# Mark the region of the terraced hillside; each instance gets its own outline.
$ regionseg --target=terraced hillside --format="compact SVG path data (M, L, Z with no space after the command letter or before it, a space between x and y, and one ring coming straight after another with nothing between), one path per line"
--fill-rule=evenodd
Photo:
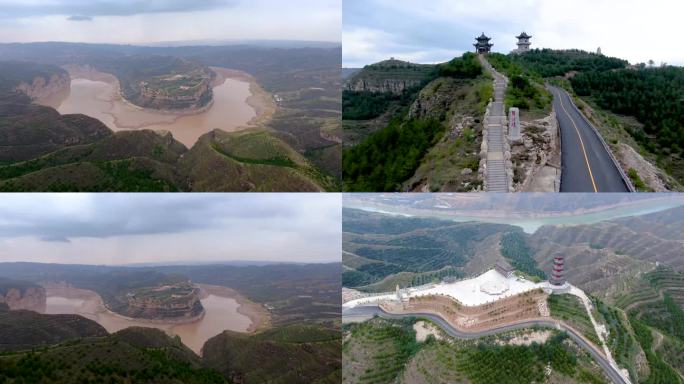
M559 253L565 255L566 261L567 275L573 283L590 292L594 292L613 303L616 296L631 291L631 285L645 286L645 282L639 280L640 274L651 271L657 262L679 270L684 269L684 261L680 251L683 241L677 229L682 224L680 207L653 214L614 220L591 225L562 226L544 226L529 238L536 251L535 258L544 269L550 268L552 256ZM639 294L648 295L648 287Z
M547 274L551 271L553 256L565 256L565 275L569 282L588 293L593 303L592 316L606 326L607 345L620 367L627 370L633 383L684 383L684 260L681 256L683 212L680 207L653 213L589 224L541 226L534 234L528 234L506 225L479 223L460 223L423 217L395 215L344 208L343 214L343 282L345 287L367 292L392 291L396 285L407 286L441 280L443 276L435 275L430 279L420 279L420 268L430 267L454 268L458 273L470 276L504 258L521 266ZM361 346L345 341L345 359L353 358L355 368L344 375L355 379L348 382L402 382L406 377L419 382L478 382L459 371L455 360L444 367L432 366L439 358L432 352L416 363L411 362L416 349L425 350L413 345L406 351L387 341L386 336L399 331L394 329L377 337L369 333ZM414 215L418 212L441 212L435 206L459 209L469 205L490 204L488 209L550 211L569 209L577 202L570 198L554 207L545 203L542 198L534 203L501 196L491 200L455 196L439 198L408 195L390 199L384 194L366 200L350 199L359 206ZM598 336L581 302L571 295L551 295L548 302L551 316L570 325L598 346ZM585 376L557 382L592 382ZM495 362L485 366L492 371ZM488 359L489 351L480 358ZM354 351L349 356L346 347Z
M498 244L488 247L478 248L479 243L487 245L486 239L502 232L515 231L514 227L504 225L476 223L457 223L434 219L404 218L349 209L343 209L343 262L345 269L342 276L343 286L371 292L392 290L398 284L403 287L437 280L449 276L463 276L467 273L483 272L500 259ZM492 263L480 264L478 250L490 252ZM475 264L480 265L480 271L475 271Z
M470 341L453 340L434 326L430 336L418 342L415 327L419 319L409 318L397 322L378 318L358 324L351 324L345 327L343 350L343 383L425 383L438 382L483 384L500 383L503 377L509 383L527 383L548 380L552 382L565 382L608 383L602 372L586 353L564 335L555 331L548 331L539 343L532 343L531 339L537 331L526 330Z

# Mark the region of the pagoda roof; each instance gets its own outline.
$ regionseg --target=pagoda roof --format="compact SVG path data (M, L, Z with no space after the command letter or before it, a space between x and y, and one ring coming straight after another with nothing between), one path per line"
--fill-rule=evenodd
M525 34L527 33L523 31L519 36L517 36L515 37L519 39L522 38L531 38L532 36Z
M480 36L475 39L478 40L489 40L492 38L487 37L484 33L484 31Z

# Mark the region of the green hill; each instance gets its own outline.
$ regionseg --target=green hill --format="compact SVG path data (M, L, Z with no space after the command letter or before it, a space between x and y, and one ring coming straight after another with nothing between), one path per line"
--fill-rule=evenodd
M508 232L517 233L514 227L506 225L468 222L462 223L436 219L390 216L346 208L343 212L343 263L346 268L342 275L343 286L372 292L381 292L391 290L398 284L403 287L437 281L448 276L466 276L470 261L478 258L477 248L478 244L495 235ZM532 270L536 268L534 260L528 257L521 261Z
M232 133L216 130L202 136L189 152L179 162L179 171L187 177L190 189L197 191L318 191L325 189L334 189L334 182L331 177L325 176L317 170L301 155L295 151L284 142L267 131L247 131Z
M274 191L307 191L334 190L336 183L333 178L322 173L306 159L268 131L247 131L236 133L217 131L206 134L189 150L167 133L147 130L112 132L98 120L82 115L60 115L53 109L30 104L25 98L18 97L4 103L0 102L0 190L7 191Z
M491 80L485 75L476 55L467 53L444 64L428 66L390 60L365 67L348 80L343 96L343 124L346 148L343 153L343 173L344 189L348 191L399 191L428 189L432 191L467 191L477 188L478 151L480 146L481 116L492 93Z
M9 354L0 357L0 381L8 383L25 383L30 382L53 383L115 382L180 383L231 383L218 372L203 367L201 360L182 344L179 339L171 338L159 330L147 328L128 328L112 335L77 339L30 352Z
M454 339L437 330L440 340L433 335L422 341L417 341L413 326L419 319L407 318L400 321L375 318L359 324L351 324L346 327L343 348L343 356L346 362L343 368L343 383L454 383L495 384L499 383L524 384L536 382L571 383L609 383L607 379L585 351L581 349L563 333L554 330L545 342L526 345L518 345L508 342L514 337L529 334L533 330L524 330L468 341Z
M36 349L70 340L87 337L107 336L106 330L96 322L77 315L45 315L25 310L12 311L0 309L0 352L18 351Z
M251 336L227 331L207 341L203 349L203 356L208 366L216 369L237 382L249 383L332 383L339 382L341 370L340 332L310 326L304 327L294 325L278 329L272 330Z

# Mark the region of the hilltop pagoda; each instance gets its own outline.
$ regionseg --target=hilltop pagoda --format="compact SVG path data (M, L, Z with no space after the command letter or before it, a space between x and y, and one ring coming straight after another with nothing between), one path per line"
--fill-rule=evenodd
M474 44L476 53L486 53L490 52L491 48L494 45L488 42L492 39L488 37L483 33L478 37L476 39L477 43Z
M518 39L517 46L518 48L514 51L518 53L529 51L530 47L531 44L529 40L532 36L528 35L524 31L519 35L515 37Z

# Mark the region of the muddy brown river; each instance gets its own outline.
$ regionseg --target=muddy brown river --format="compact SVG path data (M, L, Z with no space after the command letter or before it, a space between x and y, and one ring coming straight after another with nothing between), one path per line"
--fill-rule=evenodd
M78 314L97 322L105 328L110 333L132 326L151 327L163 330L170 335L179 336L184 344L200 355L203 344L210 338L219 334L225 330L241 332L246 332L252 323L249 317L238 312L240 305L235 299L214 294L209 294L201 300L205 310L205 314L201 319L191 323L183 324L178 324L158 322L149 322L123 317L113 313L105 308L99 295L91 291L73 288L47 289L47 304L45 314Z
M252 95L249 82L239 78L231 78L233 71L216 67L212 67L217 74L213 90L214 103L202 112L190 114L180 114L141 108L128 103L119 94L119 83L113 75L94 71L71 72L71 80L70 89L47 97L38 101L39 104L50 106L62 114L80 113L98 119L114 131L138 129L149 129L170 131L175 139L190 147L197 141L200 136L217 128L226 131L235 131L247 128L249 124L256 116L255 108L247 102Z

